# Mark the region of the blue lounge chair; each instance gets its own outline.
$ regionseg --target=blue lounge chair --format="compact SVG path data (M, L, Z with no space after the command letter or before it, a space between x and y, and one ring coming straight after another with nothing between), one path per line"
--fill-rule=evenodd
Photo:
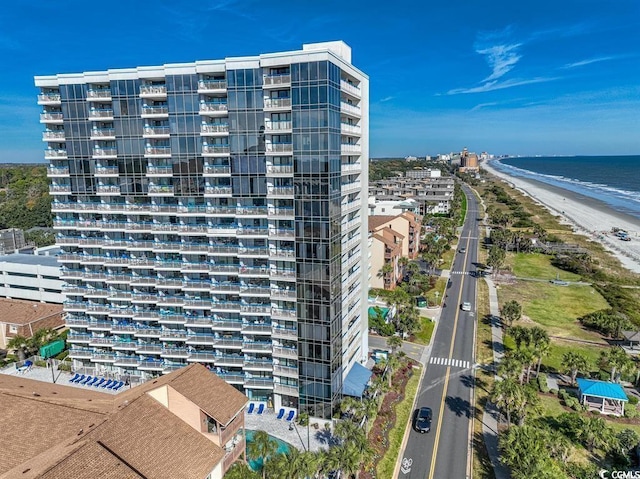
M115 388L117 385L118 387L119 381L116 380L116 381L109 386L108 385L106 389L110 389L111 390Z
M94 387L99 387L107 380L104 378L100 378L100 379L95 385L94 383Z
M263 414L263 413L265 409L265 405L262 403L260 403L258 408L257 413L259 415Z
M87 385L89 386L93 386L99 379L97 376L93 378Z
M117 386L113 388L114 391L118 391L119 390L123 387L125 383L122 381L120 381Z
M104 388L105 388L112 384L113 380L109 379L106 383L99 387Z
M85 385L90 382L93 378L91 375L89 375L79 384Z
M252 414L254 410L255 406L255 404L250 402L249 407L247 411L248 414Z
M79 383L86 378L86 376L82 374L78 379L74 381L77 385Z
M279 420L283 418L285 413L285 409L283 408L281 408L278 413L277 418Z
M73 383L74 382L80 377L80 374L79 373L75 373L75 374L71 379L70 377L69 382Z
M295 410L291 410L287 416L286 420L287 422L291 422L294 419L295 415Z

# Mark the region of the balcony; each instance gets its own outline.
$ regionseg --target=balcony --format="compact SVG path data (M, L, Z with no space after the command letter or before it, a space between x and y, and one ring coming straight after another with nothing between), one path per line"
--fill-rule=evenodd
M345 143L341 144L341 154L344 155L360 155L362 150L360 145L358 144L352 144Z
M111 96L111 90L107 88L108 89L102 88L96 89L88 89L86 99L90 101L96 101L103 100L110 101L112 97Z
M225 80L200 80L198 83L198 93L202 93L219 92L225 91L227 88L227 84Z
M143 138L168 138L170 135L170 126L145 126L143 133Z
M211 352L203 352L192 350L188 352L187 361L192 362L212 362L210 363L216 362L219 356L217 356Z
M343 163L341 166L341 172L344 173L359 173L362 171L362 167L361 163L353 163L351 164L347 163Z
M353 84L343 80L340 81L341 90L350 94L358 98L361 98L361 92L360 88Z
M211 303L211 311L240 311L240 301L216 301Z
M285 358L296 359L298 358L297 348L293 347L273 346L273 355L276 356Z
M356 182L347 183L343 183L341 186L341 192L343 195L358 192L362 190L362 185L360 181L354 181Z
M203 171L204 175L228 175L231 173L231 169L229 165L203 165Z
M61 104L61 97L60 93L43 93L38 95L38 105L57 105Z
M137 366L140 364L140 360L138 357L132 356L124 356L116 355L115 359L114 366L120 366L124 367L131 366Z
M68 157L67 150L65 149L55 149L49 148L45 150L44 151L44 155L45 159L67 159Z
M63 122L63 116L62 112L45 112L40 114L40 123L62 124Z
M65 134L64 130L51 130L43 132L42 140L45 141L52 141L61 142L65 141Z
M144 155L147 158L167 158L171 157L171 147L167 146L155 146L149 147L149 146L145 148Z
M361 117L361 110L359 106L353 105L345 102L341 102L341 112L344 113L351 115L349 116Z
M280 339L298 341L298 333L297 329L293 328L287 328L275 326L272 333L273 338Z
M161 352L161 357L166 358L176 358L185 359L189 357L189 350L186 348L163 348Z
M291 132L292 128L292 121L272 121L265 124L265 132L269 133L273 132L278 133L287 132Z
M291 280L295 281L296 277L296 273L295 269L270 269L270 276L272 279Z
M207 185L206 187L205 185L205 194L208 195L216 196L221 195L225 196L233 194L232 193L232 187L230 186L211 186Z
M284 376L292 378L299 378L298 368L294 367L278 365L274 365L273 371L274 375Z
M230 153L230 149L228 145L202 145L202 152L203 156L216 156L220 155L222 156L226 156Z
M147 165L147 176L173 176L173 166L165 166L151 165Z
M69 168L67 167L57 167L49 166L47 169L47 173L49 177L59 177L68 176L69 174Z
M293 149L292 143L268 143L264 146L266 146L266 153L292 153Z
M281 187L269 186L267 189L267 195L274 197L289 197L294 196L295 190L293 186L289 187L287 186Z
M273 378L251 377L253 378L246 378L244 382L244 387L249 387L254 389L258 388L269 389L273 389Z
M227 103L215 102L201 102L199 108L199 113L203 115L210 115L208 116L217 115L223 115L227 113Z
M111 363L115 362L115 353L111 352L93 352L91 355L91 360L94 362L102 362Z
M270 322L266 323L252 322L243 322L242 330L243 334L271 334L272 326Z
M154 106L145 105L142 107L142 111L141 118L168 118L168 107L164 106Z
M277 289L273 288L271 291L271 299L293 300L297 300L297 294L295 289L285 290L287 289Z
M263 87L265 88L286 86L290 86L291 82L291 74L283 74L281 75L267 75L263 77Z
M69 185L51 185L49 188L49 192L54 195L57 194L71 194L71 186Z
M95 169L95 176L115 176L119 175L119 167L117 166L97 166Z
M114 128L92 128L90 131L90 140L106 140L115 139L116 137Z
M264 100L264 110L291 110L291 98L268 98Z
M270 352L273 346L271 341L242 341L242 350L245 352Z
M295 238L295 232L294 228L269 228L269 237L272 238Z
M100 185L96 186L96 194L120 194L120 186L116 185Z
M141 98L166 98L167 94L167 89L165 85L141 85L139 90Z
M117 148L96 148L92 151L92 155L94 159L106 158L110 158L113 159L117 158Z
M361 135L361 127L358 125L354 125L346 123L341 123L341 133L359 136Z
M299 391L298 387L282 384L278 382L274 382L274 392L280 394L297 397L299 396Z
M236 234L240 236L266 236L268 233L268 227L266 226L261 227L257 226L249 227L251 226L240 226L237 230Z
M295 209L292 207L270 207L269 210L269 216L279 218L295 218Z
M295 320L297 319L297 312L295 308L292 309L276 308L275 307L271 309L271 313L272 319L276 319Z
M69 351L69 357L73 359L91 359L92 357L92 351L91 349L79 348L71 348Z
M141 360L137 368L138 370L153 371L157 371L162 372L165 366L162 360Z
M266 173L272 175L290 175L294 173L294 167L292 163L288 165L266 165Z
M88 116L89 120L113 120L114 116L114 113L112 109L91 109Z
M223 136L229 133L229 128L228 124L201 124L201 136Z
M221 331L225 332L230 331L241 331L242 327L242 321L235 319L224 318L220 319L214 319L211 323L211 329L214 331Z
M262 314L266 315L270 314L271 306L265 303L266 304L242 304L239 310L243 313L251 314Z
M160 195L173 195L174 193L174 189L173 185L149 185L148 188L148 192L149 194Z

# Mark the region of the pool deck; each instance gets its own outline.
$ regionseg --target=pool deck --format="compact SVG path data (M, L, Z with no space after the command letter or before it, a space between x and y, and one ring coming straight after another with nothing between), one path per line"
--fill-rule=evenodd
M267 432L272 436L286 442L302 451L308 450L315 451L328 448L332 437L329 431L325 431L323 423L312 418L310 423L319 422L320 424L317 430L311 426L301 426L294 422L288 422L283 419L278 420L275 412L271 409L266 409L262 415L252 414L248 414L245 410L245 428L249 430L263 430Z
M49 383L53 383L53 378L51 369L47 367L43 367L33 366L28 369L16 369L14 365L10 365L5 368L0 370L0 374L4 374L21 377L28 379L40 381ZM129 386L124 387L117 391L78 384L68 382L74 375L64 371L55 370L55 383L61 385L72 387L92 390L114 395L115 395L124 390L129 388Z

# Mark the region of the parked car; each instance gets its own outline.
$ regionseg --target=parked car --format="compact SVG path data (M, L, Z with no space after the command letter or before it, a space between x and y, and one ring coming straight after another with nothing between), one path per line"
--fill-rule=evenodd
M467 248L463 247L459 249L459 252L463 254L466 253L466 249Z
M463 302L461 306L462 311L471 311L471 303L469 302Z
M431 424L432 420L432 412L431 408L427 407L421 407L414 412L414 420L413 427L414 425L414 430L420 433L426 433L430 431Z

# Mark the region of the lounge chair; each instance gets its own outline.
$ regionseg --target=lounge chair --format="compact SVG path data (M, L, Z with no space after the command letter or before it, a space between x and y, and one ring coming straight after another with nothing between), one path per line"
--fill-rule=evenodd
M105 381L106 383L106 379L104 378L100 378L100 379L97 383L92 386L96 387L100 387Z
M77 385L79 383L86 378L86 376L82 374L79 378L74 381Z
M252 414L254 410L255 406L255 404L250 402L249 407L247 411L248 414Z
M74 382L80 377L80 374L79 373L75 373L75 374L71 379L70 377L69 382L73 383Z
M89 375L81 382L80 383L81 385L85 385L90 382L93 378L91 375Z
M111 390L115 388L119 383L119 381L118 380L114 381L109 387L108 385L106 389L110 389Z
M264 414L263 413L265 409L265 405L262 403L260 403L257 412L258 415Z
M287 422L291 422L294 419L295 415L295 410L291 410L287 416L286 420Z
M95 377L87 384L89 386L93 386L97 381L98 383L99 378L97 376Z
M113 380L111 379L109 379L106 383L101 386L100 387L104 389L105 388L106 388L113 383Z
M281 408L278 413L278 414L276 418L279 420L283 418L285 413L285 409L283 408Z
M125 383L122 381L120 381L113 389L114 391L118 391L119 390L123 387Z

